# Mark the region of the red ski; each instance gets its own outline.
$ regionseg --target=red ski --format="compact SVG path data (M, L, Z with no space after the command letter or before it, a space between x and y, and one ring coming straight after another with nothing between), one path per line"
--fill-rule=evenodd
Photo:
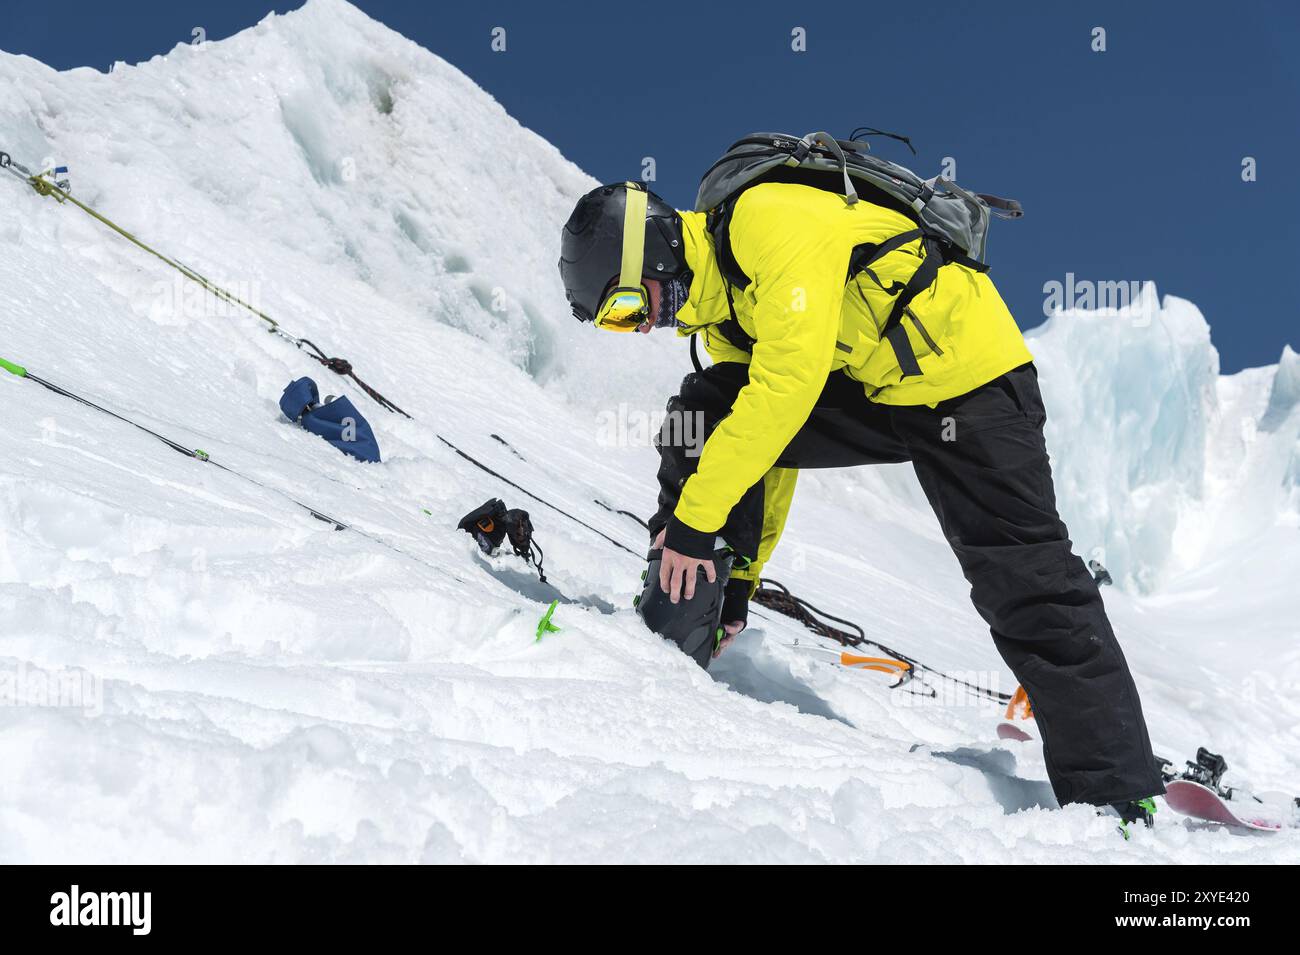
M1283 824L1275 819L1268 818L1264 805L1254 803L1248 795L1242 801L1234 800L1229 802L1212 789L1197 782L1185 779L1176 779L1167 783L1165 799L1168 807L1179 813L1206 821L1257 831L1276 831L1283 828Z
M997 725L997 737L1004 740L1023 741L1029 741L1035 738L1026 728L1033 723L1026 721L1016 721L1004 720Z

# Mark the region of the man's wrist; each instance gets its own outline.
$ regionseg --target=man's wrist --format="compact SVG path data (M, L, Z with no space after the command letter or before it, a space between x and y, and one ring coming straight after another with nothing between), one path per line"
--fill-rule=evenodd
M690 527L673 514L667 525L663 548L672 550L685 556L697 559L707 559L712 557L715 550L714 545L717 535L717 531L703 532Z
M742 628L747 625L749 598L752 587L751 582L743 579L733 579L728 581L724 593L721 622L726 624L738 622L742 624Z

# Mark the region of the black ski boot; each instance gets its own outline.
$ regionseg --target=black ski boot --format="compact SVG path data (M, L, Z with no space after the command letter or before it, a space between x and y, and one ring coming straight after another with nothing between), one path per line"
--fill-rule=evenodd
M698 570L693 599L674 604L660 586L659 578L662 550L652 550L648 556L648 567L643 576L645 584L642 594L633 602L637 611L650 630L675 643L706 670L724 632L721 623L724 594L733 561L733 552L724 546L714 552L715 582L709 583L703 567Z
M1155 814L1157 809L1154 801L1150 796L1142 799L1119 803L1113 803L1110 808L1120 817L1120 823L1118 829L1126 841L1131 837L1127 826L1140 820L1147 828L1153 828L1155 823Z

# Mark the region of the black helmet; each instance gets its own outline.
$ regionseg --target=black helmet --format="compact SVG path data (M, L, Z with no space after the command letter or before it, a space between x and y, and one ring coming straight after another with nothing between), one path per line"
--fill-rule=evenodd
M594 321L603 296L611 281L619 277L623 259L624 227L627 189L639 189L647 193L642 277L666 279L682 275L686 270L681 222L675 210L659 197L636 181L601 186L580 198L562 233L559 267L567 298L576 317L583 321Z

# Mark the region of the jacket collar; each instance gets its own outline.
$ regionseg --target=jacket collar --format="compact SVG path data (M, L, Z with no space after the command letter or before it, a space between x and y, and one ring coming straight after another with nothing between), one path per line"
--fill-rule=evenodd
M720 314L717 308L718 301L725 302L723 279L718 266L712 238L707 231L707 213L680 212L686 263L693 274L687 302L678 310L677 317L680 323L678 335L687 336L707 325L715 324L729 317L724 303Z

